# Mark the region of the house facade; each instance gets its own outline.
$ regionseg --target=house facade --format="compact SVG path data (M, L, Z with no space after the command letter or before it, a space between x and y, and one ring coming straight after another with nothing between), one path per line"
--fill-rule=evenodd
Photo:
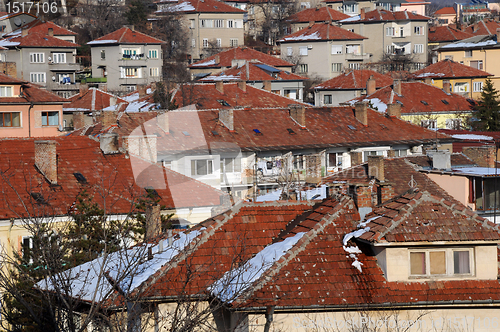
M165 42L136 31L133 27L124 27L88 43L91 48L92 64L92 78L101 78L103 83L107 83L107 89L121 94L136 90L138 84L148 84L162 80L163 65L161 45Z
M342 12L350 16L355 16L360 14L362 9L366 12L374 10L378 8L383 9L390 11L400 11L402 4L408 2L404 0L363 0L359 1L337 0L324 0L327 6L334 9Z
M294 14L290 16L287 20L290 24L290 29L288 33L293 33L305 28L308 27L311 22L320 23L336 22L350 17L348 15L328 7L318 6L314 8L303 9L299 12Z

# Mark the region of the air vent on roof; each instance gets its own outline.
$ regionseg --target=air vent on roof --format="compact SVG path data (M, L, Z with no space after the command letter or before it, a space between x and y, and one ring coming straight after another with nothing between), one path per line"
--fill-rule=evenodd
M182 131L182 133L186 136L190 136L190 134L186 131Z
M399 100L396 101L396 102L402 105L404 104Z
M87 180L84 175L83 176L80 172L77 172L73 173L74 176L79 183L86 184L87 182Z
M287 128L288 133L290 134L294 134L296 133L292 130L294 129L288 128Z
M218 132L214 130L213 132L212 130L212 134L215 136L219 136L219 133Z
M387 130L388 129L384 124L380 124L380 126L381 126L383 130Z
M224 100L220 99L216 101L218 101L222 106L230 106L230 104Z
M30 195L35 201L36 203L41 204L47 204L47 202L41 193L35 192L31 192Z
M422 100L421 103L427 106L429 104L427 102Z
M257 134L261 134L262 136L262 132L258 129L253 129L253 131Z
M449 105L449 102L447 100L443 99L444 100L440 100L446 105Z
M352 126L353 125L348 125L348 128L352 130L356 130L356 127Z

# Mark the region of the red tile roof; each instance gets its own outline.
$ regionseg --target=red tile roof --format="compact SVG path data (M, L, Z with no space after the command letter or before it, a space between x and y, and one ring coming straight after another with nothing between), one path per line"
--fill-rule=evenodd
M292 23L305 23L313 21L316 22L320 22L337 21L345 19L351 17L348 15L340 12L328 7L321 7L319 8L315 8L305 9L299 12L288 17L287 20Z
M271 66L275 71L272 73L259 66L260 62L249 62L248 65L236 66L221 72L217 74L208 76L201 79L199 81L211 82L218 81L233 81L237 80L252 81L267 81L265 80L274 81L306 81L308 78L286 71L280 70ZM273 76L274 73L277 76Z
M366 220L372 220L366 224L367 231L357 238L367 241L378 243L406 242L469 241L482 241L486 240L495 241L500 240L500 235L494 224L479 216L463 205L448 201L425 192L407 193L384 204L366 216Z
M233 67L232 60L256 60L269 65L280 68L281 67L293 67L294 65L275 56L269 55L244 46L242 47L238 47L224 51L194 63L189 66L192 69L219 68L224 67L229 68Z
M456 12L454 8L452 7L443 7L435 12L435 15L443 15L456 14Z
M460 30L449 26L442 26L438 27L430 27L428 37L429 42L434 43L447 42L451 42L461 40L468 38L473 37L473 34L466 32Z
M223 193L207 185L175 172L120 153L104 155L101 151L99 142L87 137L60 137L51 139L56 142L57 160L57 186L50 185L35 167L34 148L36 139L0 139L0 169L3 175L0 179L3 197L0 201L0 220L24 217L29 213L36 217L43 212L49 217L67 215L78 194L85 190L94 197L94 201L104 207L103 197L99 194L102 189L106 191L106 205L108 214L127 214L135 210L135 203L145 194L144 187L149 186L155 188L161 199L160 203L168 209L184 207L219 207ZM38 205L30 196L30 192L41 193L46 203ZM86 179L88 183L80 183L74 176L75 171L81 173ZM156 182L151 184L150 177Z
M423 79L427 78L438 79L447 79L470 78L485 78L493 75L481 70L455 62L451 60L446 59L430 65L422 69L415 72L411 75L411 78L416 79Z
M111 106L111 100L114 99L114 105L123 104L129 104L124 100L111 94L95 88L90 88L82 94L82 92L70 98L69 97L70 103L65 105L64 108L66 110L70 109L74 110L85 111L98 111Z
M376 88L381 88L392 84L393 80L390 76L386 75L370 70L352 70L319 84L314 87L314 89L319 90L339 90L366 89L366 84L368 79L372 76L376 81Z
M453 112L458 111L469 112L472 110L470 101L466 98L454 93L447 94L443 90L426 83L414 81L416 82L401 82L401 96L397 95L393 90L393 86L388 86L378 90L374 93L368 96L362 96L351 101L360 100L370 101L378 103L388 104L397 102L401 104L401 114L425 114L430 112L439 113Z
M90 45L116 44L162 44L166 42L158 39L142 33L138 31L134 31L127 27L123 27L102 37L96 39L88 43Z
M278 42L282 43L299 42L305 42L303 41L311 42L329 40L362 40L367 38L358 34L328 23L318 23L308 27L286 36L279 40Z
M17 35L0 40L0 45L8 48L23 47L63 48L76 48L80 46L75 43L54 37L48 36L47 34L39 32L32 32L28 31L28 35L24 36Z
M427 21L431 18L413 13L409 11L398 11L394 12L379 8L365 13L365 18L361 19L359 15L357 20L353 19L345 23L373 23L385 22L406 21L410 20L413 21Z
M163 10L163 12L173 12L194 13L239 13L243 14L247 12L246 11L231 6L219 1L213 0L183 0ZM161 15L162 11L158 11L154 12Z
M500 26L500 23L493 20L483 20L468 26L465 30L465 31L474 35L495 35L498 28L499 30Z
M77 35L77 33L62 27L50 21L46 22L38 19L27 24L22 27L17 29L6 35L7 36L19 35L21 33L21 29L28 28L30 33L40 33L48 35L48 29L52 27L54 36L70 36Z
M21 88L23 95L19 97L0 97L0 104L28 104L32 103L37 104L59 104L68 103L67 99L61 97L51 92L41 88L34 84L0 73L0 85L21 85Z
M179 108L195 104L197 109L216 109L240 107L251 107L255 108L276 107L286 107L291 104L299 104L308 105L294 99L278 95L272 92L246 85L246 92L239 88L237 83L223 83L224 94L216 89L216 84L200 83L181 85L174 93L173 100Z

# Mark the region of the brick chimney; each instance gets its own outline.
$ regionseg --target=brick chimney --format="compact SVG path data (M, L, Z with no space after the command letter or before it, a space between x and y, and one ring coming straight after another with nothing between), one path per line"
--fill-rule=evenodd
M292 119L299 124L302 128L306 128L305 109L305 105L293 104L288 106L289 110L289 114Z
M389 104L387 106L387 116L398 117L396 118L401 118L401 104L396 102L397 103Z
M54 35L54 33L53 28L48 28L48 36L53 37Z
M360 20L364 20L366 16L365 15L365 8L361 8L360 11Z
M443 91L448 94L452 93L451 92L451 85L450 81L443 81Z
M169 134L169 119L168 112L163 112L165 113L157 114L156 121L157 119L157 124L165 133Z
M265 81L263 81L263 89L270 92L272 91L271 82L272 81L267 80Z
M379 180L380 182L384 182L385 180L384 167L384 157L382 156L368 156L368 176L371 178L375 178Z
M483 146L479 146L463 147L462 152L465 155L469 158L480 167L484 167L493 168L495 167L495 146L493 145Z
M105 110L107 111L102 110L104 111L101 111L101 115L100 120L103 128L106 128L113 125L117 125L117 112L115 111Z
M57 184L57 164L56 143L55 141L43 140L35 141L34 144L35 166L44 176L51 184Z
M224 90L223 81L218 81L215 83L215 87L217 91L218 91L222 94L224 94Z
M218 55L217 54L214 58L214 60L215 64L219 64L220 62L220 56Z
M145 241L151 240L157 237L161 234L161 222L160 205L153 205L146 208L146 228Z
M355 105L355 111L354 111L356 119L364 125L366 126L368 125L367 112L368 112L367 108L367 104L364 102L357 102Z
M139 97L143 97L147 95L147 88L145 84L137 84L136 86L138 94L139 92Z
M367 79L366 88L366 93L367 95L371 95L371 94L375 93L376 89L376 81L373 75L372 74L368 80Z
M309 23L308 27L311 28L315 23L315 21L309 21Z
M73 112L73 127L75 130L78 129L83 128L85 125L85 116L84 112L83 112L75 111L77 112Z
M24 37L28 35L29 29L30 28L24 27L21 29L21 36Z
M240 89L244 92L246 92L246 81L242 80L243 81L238 81L237 84L239 89Z
M119 153L119 147L118 134L116 133L108 133L104 134L101 134L99 138L100 144L100 148L104 155L105 154L114 154Z
M496 31L497 41L497 45L500 41L500 28L497 28Z
M397 79L393 81L393 89L394 93L395 93L400 96L402 95L402 85L401 80Z
M80 84L80 86L79 91L81 96L83 96L83 94L89 90L89 86L86 84Z
M350 154L351 162L351 166L353 167L361 164L362 162L362 153L360 152L356 152L352 151L348 154Z
M219 112L219 121L227 128L231 131L234 131L234 113L233 109L220 109Z

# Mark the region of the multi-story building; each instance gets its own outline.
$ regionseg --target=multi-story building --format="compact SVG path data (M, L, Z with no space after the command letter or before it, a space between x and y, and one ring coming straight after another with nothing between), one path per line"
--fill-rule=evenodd
M462 3L455 2L454 5L455 10L457 13L457 17L459 22L468 23L482 20L486 17L490 16L491 12L488 6L488 1L478 0L470 0L470 1Z
M358 16L348 19L340 21L341 27L368 38L365 42L365 49L370 51L371 55L371 62L375 62L382 61L387 55L391 56L395 55L404 56L409 60L414 63L416 68L422 67L427 63L428 27L429 17L416 14L406 11L402 12L390 11L379 8L369 12L362 10Z
M92 65L92 78L102 78L102 81L107 83L107 90L119 93L136 90L137 84L147 84L162 80L162 69L163 63L161 45L165 42L137 31L133 27L122 27L122 28L88 43L91 47Z
M319 7L313 8L305 9L295 14L290 16L287 20L290 24L290 28L288 33L293 33L298 31L304 28L308 27L311 22L320 23L336 22L351 17L329 7L321 7L317 6Z
M246 11L215 0L183 0L177 1L159 2L158 9L155 13L161 18L162 13L170 14L175 13L179 14L184 24L189 30L188 52L192 61L197 61L213 54L209 52L209 49L223 49L236 47L244 44L244 22Z
M428 35L429 62L434 63L438 61L437 49L440 47L456 41L461 40L468 38L473 37L473 34L468 32L457 29L447 25L443 25L441 26L434 26L429 28Z
M378 8L383 9L390 11L400 11L401 9L402 3L406 3L406 0L363 0L359 1L341 0L324 0L327 6L334 9L342 12L350 16L355 16L360 14L362 9L366 12L374 10Z
M322 23L318 24L312 24L308 27L286 36L282 38L279 42L281 49L281 57L287 59L295 59L297 66L296 72L310 77L317 76L326 79L336 76L347 68L354 69L359 69L362 63L370 61L370 55L366 53L366 48L364 44L366 37L339 27L329 23Z
M456 12L454 7L443 7L435 12L433 16L437 19L437 24L443 26L447 26L455 21L456 21Z

